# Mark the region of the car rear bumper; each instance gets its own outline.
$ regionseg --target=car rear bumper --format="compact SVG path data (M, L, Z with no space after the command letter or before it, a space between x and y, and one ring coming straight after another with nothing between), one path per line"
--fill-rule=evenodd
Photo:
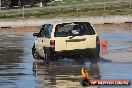
M78 49L72 50L58 51L54 53L58 56L67 56L65 57L74 56L81 56L81 55L85 57L89 57L90 55L90 57L94 55L95 54L100 52L100 48L89 48L85 49Z

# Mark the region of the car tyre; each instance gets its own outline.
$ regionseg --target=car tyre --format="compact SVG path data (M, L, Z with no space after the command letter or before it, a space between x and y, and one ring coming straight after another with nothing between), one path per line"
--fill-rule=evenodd
M47 49L43 52L45 52L44 55L45 53L44 62L47 64L45 65L49 65L52 60L51 53L49 49Z
M35 46L36 45L33 45L32 52L33 58L36 60L41 60L43 58L39 56L36 51Z
M90 58L91 64L97 64L98 61L100 57L99 53L94 53L96 54L92 54L94 55Z

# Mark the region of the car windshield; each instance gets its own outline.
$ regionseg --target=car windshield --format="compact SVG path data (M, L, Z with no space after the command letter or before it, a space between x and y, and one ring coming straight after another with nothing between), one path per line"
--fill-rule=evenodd
M43 24L39 33L41 37L50 38L51 38L51 34L53 26L54 25L48 24L44 24L44 26Z
M76 22L74 23L67 23L59 24L56 26L55 33L55 37L59 37L74 36L89 35L91 35L95 34L95 33L91 25L87 22Z

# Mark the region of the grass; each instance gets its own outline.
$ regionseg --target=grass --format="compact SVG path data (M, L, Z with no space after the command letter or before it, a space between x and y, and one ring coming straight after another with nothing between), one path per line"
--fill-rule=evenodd
M132 8L130 8L130 2L124 2L119 0L117 1L121 1L117 3L109 2L109 0L106 0L108 1L104 3L104 0L92 0L85 1L85 4L84 1L80 0L78 0L78 3L72 2L75 0L62 0L66 2L65 4L58 3L57 6L52 6L41 8L31 8L25 9L24 14L25 12L25 17L28 18L45 18L62 17L67 17L72 16L76 17L83 16L99 16L116 15L132 15ZM5 18L9 19L7 18L22 18L23 16L23 10L21 9L17 10L14 10L4 11L0 13L0 17L1 19ZM92 1L92 5L90 2ZM113 1L115 0L110 0Z

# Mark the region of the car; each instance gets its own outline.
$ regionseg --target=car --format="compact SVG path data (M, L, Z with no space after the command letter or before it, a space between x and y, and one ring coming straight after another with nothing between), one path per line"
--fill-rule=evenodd
M90 58L91 63L95 63L95 65L100 57L99 52L100 54L100 42L99 37L92 25L88 22L70 22L68 23L58 23L46 24L42 25L41 29L39 33L34 33L33 36L37 36L36 37L32 50L33 57L36 59L41 59L45 61L43 62L50 63L51 61L55 61L57 58L64 57L68 58L69 57L77 57Z

